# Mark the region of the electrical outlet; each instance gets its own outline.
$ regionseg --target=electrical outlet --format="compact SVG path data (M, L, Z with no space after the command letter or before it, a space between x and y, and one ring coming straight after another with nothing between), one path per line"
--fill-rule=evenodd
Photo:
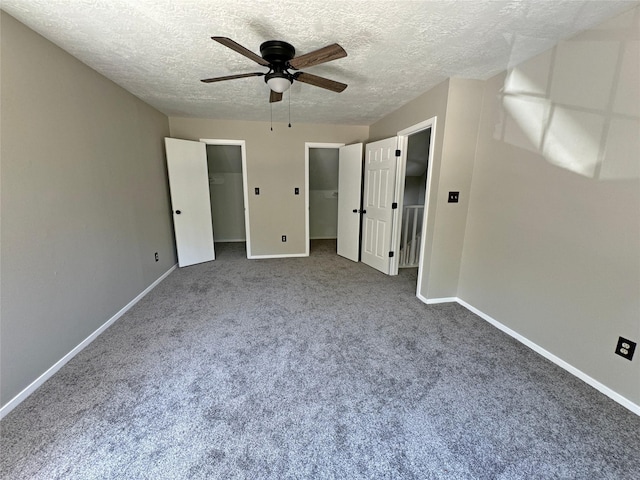
M629 360L632 360L633 356L636 346L636 342L626 339L622 337L619 337L618 343L616 347L615 353Z
M448 203L458 203L459 199L459 192L451 191L450 190L448 197Z
M287 240L287 239L286 235L282 235L282 242L286 242Z
M154 257L156 262L160 261L159 260L159 253L157 252L155 252Z

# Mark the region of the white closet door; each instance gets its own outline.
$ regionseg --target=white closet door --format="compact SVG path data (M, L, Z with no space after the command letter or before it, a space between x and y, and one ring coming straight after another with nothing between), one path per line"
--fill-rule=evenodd
M397 161L395 154L397 146L397 136L366 145L364 180L362 262L386 274L391 274L391 252L393 229L393 207L396 181Z
M205 143L169 138L165 138L166 152L177 253L179 266L183 267L216 259L215 258L206 151Z
M338 177L338 212L337 235L337 254L356 262L359 262L360 235L361 223L360 219L362 176L362 163L363 143L340 147L339 152Z

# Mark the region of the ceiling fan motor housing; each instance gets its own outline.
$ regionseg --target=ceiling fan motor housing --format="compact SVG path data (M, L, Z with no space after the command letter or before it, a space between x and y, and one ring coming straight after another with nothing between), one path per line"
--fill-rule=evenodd
M272 41L267 41L261 44L260 49L262 58L273 65L281 64L284 68L288 62L295 57L295 48L290 44L286 42L277 40L270 40Z
M293 76L287 71L288 63L295 55L295 48L290 44L283 41L274 40L261 43L260 50L263 59L270 63L270 71L265 76L265 81L274 92L281 93L287 90L293 81Z

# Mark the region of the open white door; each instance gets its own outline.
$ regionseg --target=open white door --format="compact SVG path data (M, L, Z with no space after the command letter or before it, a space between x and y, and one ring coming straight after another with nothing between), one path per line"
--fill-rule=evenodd
M165 138L167 162L178 261L180 267L187 266L208 261L215 259L213 231L212 224L206 151L205 143L169 138Z
M338 210L337 233L337 254L356 262L359 262L360 236L361 223L360 218L362 179L362 163L363 143L340 147L338 165Z
M362 256L362 262L386 274L391 274L391 250L393 230L393 205L396 182L397 164L396 152L397 146L397 136L366 145L364 181Z

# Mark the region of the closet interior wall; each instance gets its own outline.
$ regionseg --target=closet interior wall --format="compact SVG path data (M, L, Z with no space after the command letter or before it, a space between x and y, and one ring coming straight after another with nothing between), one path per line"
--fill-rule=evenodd
M338 202L338 166L339 148L309 148L309 239L337 239Z
M243 182L241 147L236 145L207 145L207 160L209 176L209 184L213 230L215 242L245 242L246 238L244 209Z

